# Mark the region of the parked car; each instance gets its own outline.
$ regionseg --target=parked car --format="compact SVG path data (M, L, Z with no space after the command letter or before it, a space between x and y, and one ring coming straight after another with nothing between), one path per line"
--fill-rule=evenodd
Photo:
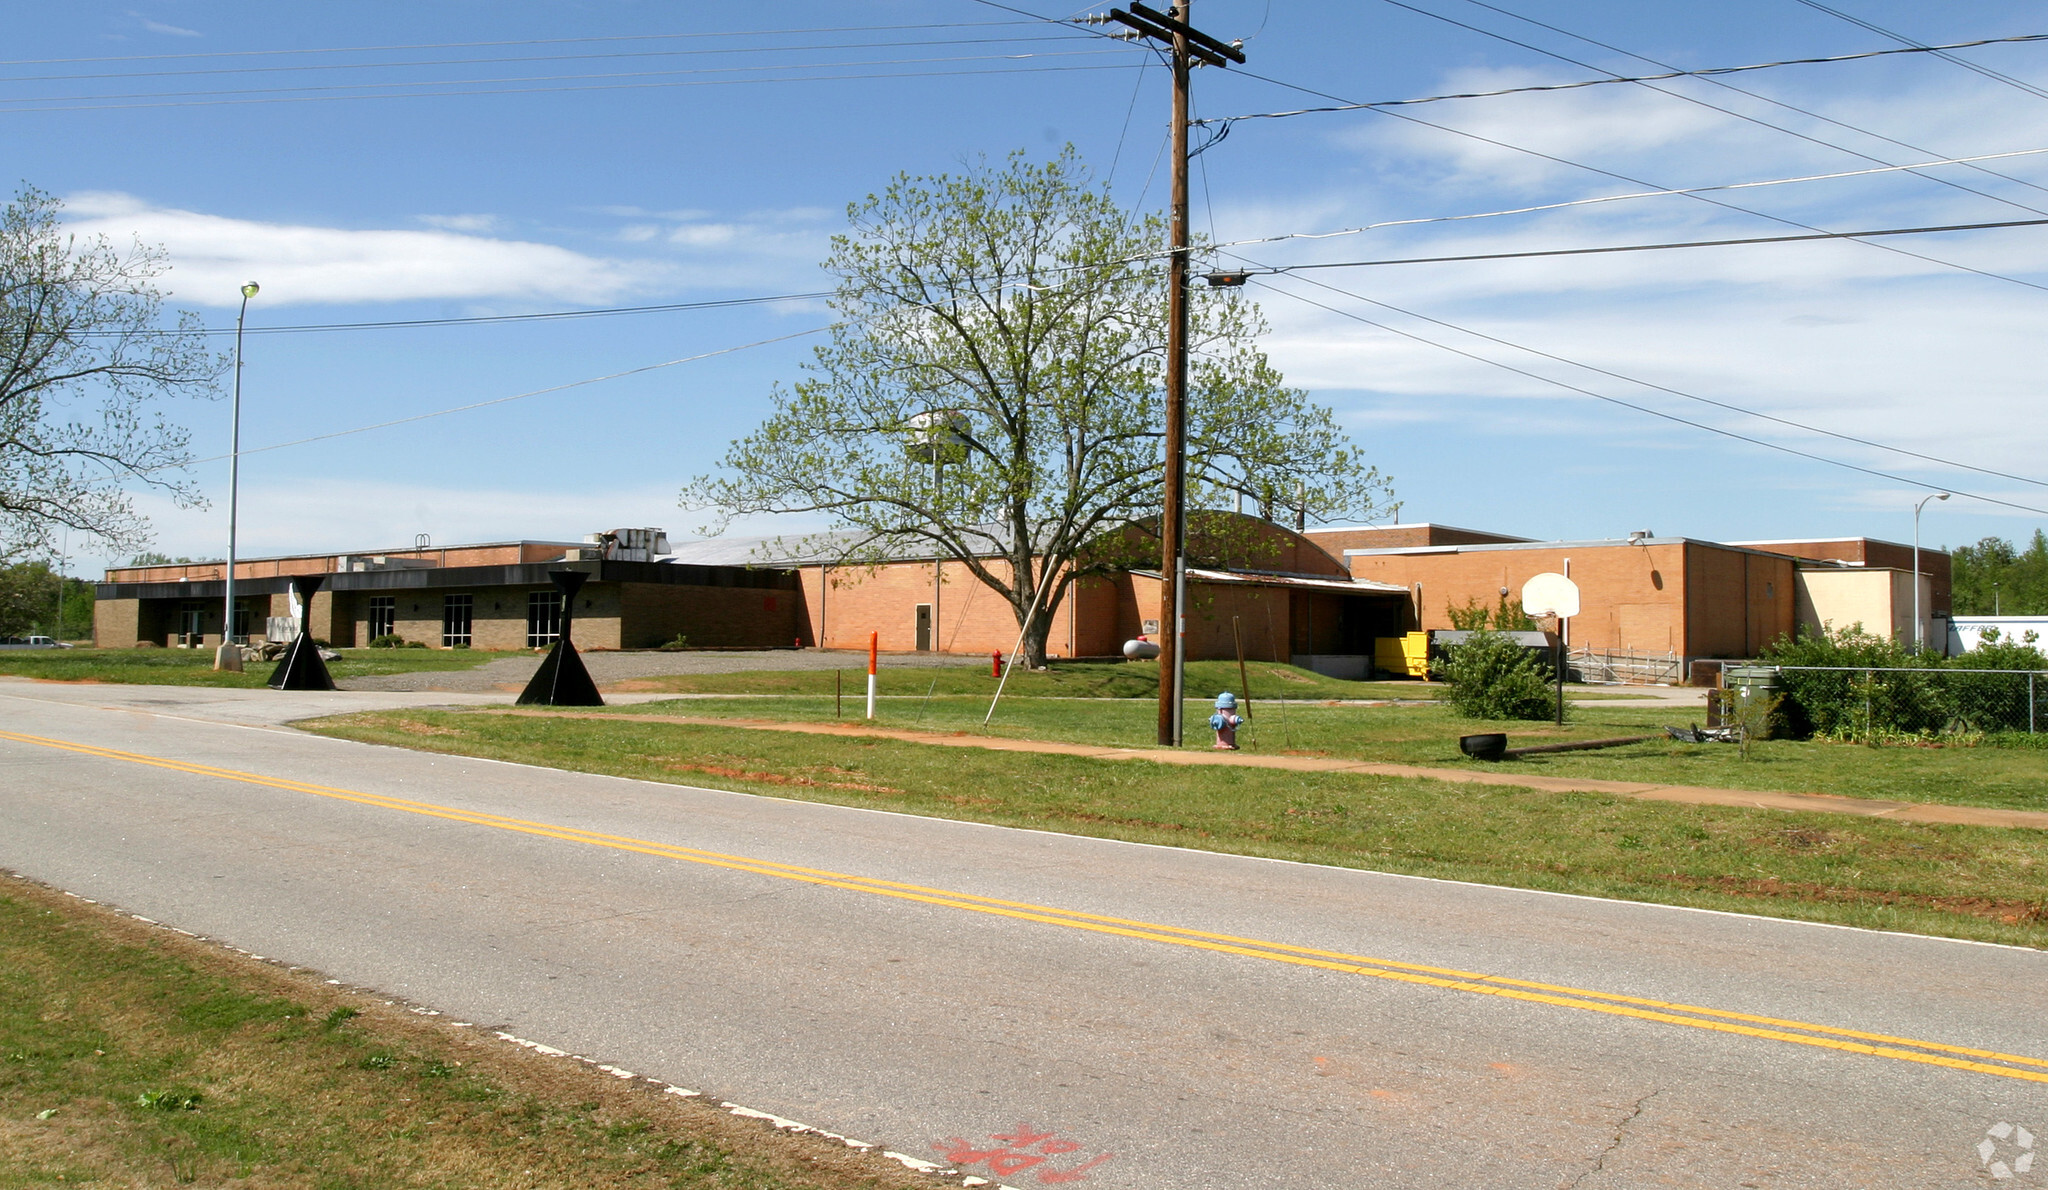
M25 637L8 637L0 640L0 648L28 649L33 648L73 648L71 644L57 641L46 635L32 635Z

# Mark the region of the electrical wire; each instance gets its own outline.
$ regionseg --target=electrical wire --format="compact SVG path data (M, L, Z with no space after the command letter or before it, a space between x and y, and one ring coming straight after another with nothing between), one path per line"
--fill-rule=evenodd
M1532 205L1493 211L1444 216L1434 216L1385 221L1325 232L1291 233L1211 244L1217 248L1304 239L1326 239L1393 227L1473 220L1539 212L1643 198L1695 194L1726 190L1757 188L1864 176L1966 162L2045 154L2048 148L2042 148L1920 162L1896 166L1883 166L1813 175L1696 187L1641 191Z
M819 44L751 46L693 49L618 51L600 53L433 59L408 61L320 63L267 66L207 68L197 70L112 72L89 74L0 76L0 84L55 81L96 81L112 79L183 78L204 76L378 70L390 70L426 66L477 66L531 63L809 52L836 50L1026 44L1037 42L1074 42L1082 39L1070 33L1055 36L983 38L865 42L836 42Z
M1808 7L1835 17L1869 31L1899 42L1910 48L1921 49L1955 65L2042 98L2048 98L2048 91L2019 79L1957 57L1944 51L1960 47L1946 46L1930 47L1885 28L1813 0L1798 0Z
M1657 418L1785 454L1930 491L1945 491L1965 498L2047 516L2048 511L1946 485L1938 485L1836 459L1693 420L1611 396L1443 343L1269 284L1259 283L1261 287L1348 319L1546 384ZM1353 293L1345 295L1369 301Z
M474 410L646 373L829 331L832 327L824 326L735 346L520 393L357 427L239 451L240 456L262 453L339 438ZM171 470L229 459L230 453L187 461L174 467L153 468L149 470Z
M1866 238L2048 225L2048 217L2038 219L1844 232L1827 232L1782 236L1755 237L1624 245L1337 262L1318 262L1270 267L1261 271L1275 273L1289 273L1308 270L1430 263L1445 263L1607 254L1634 252Z
M992 28L1035 23L1014 21L988 21L885 25L836 26L781 29L610 35L556 38L283 49L194 52L167 54L0 60L0 67L134 61L162 61L351 53L396 52L474 48L498 48L524 46L611 43L630 41L647 41L793 35L815 35L846 32L867 33L972 28Z
M1518 153L1641 186L1656 185L1642 179L1424 119L1404 112L1374 107L1373 113ZM2037 290L2048 291L2048 286L1974 267L1923 255L1886 243L1864 240L1870 247L1936 265ZM1682 194L1700 202L1818 234L1824 229L1789 218L1741 206L1702 194ZM1350 102L1344 98L1313 88L1241 69L1233 73L1300 92L1340 102Z
M1936 151L1907 142L1714 78L1705 78L1708 84L1862 135L1918 153L1932 154ZM1595 47L1669 69L1669 64L1520 14L1483 0L1467 0L1467 2L1519 21L1569 37ZM1975 171L2039 191L2048 191L2048 187L1978 166L1969 166Z
M591 85L585 86L506 88L472 90L345 95L282 96L269 98L196 100L141 103L101 103L11 108L0 106L0 115L78 111L128 110L373 100L533 94L560 94L607 91L862 80L986 76L1026 73L1054 73L1135 69L1142 67L1128 65L1011 67L979 70L903 71L872 73Z
M252 335L393 329L441 326L458 326L562 320L736 307L793 301L825 299L833 296L832 290L787 294L637 306L559 310L519 314L369 321L345 323L295 324L246 327L245 334ZM200 328L195 333L203 335L234 335L234 327ZM112 336L128 332L80 332L81 336ZM164 334L180 334L188 332L165 330Z
M1728 402L1702 396L1579 361L1378 300L1310 278L1296 278L1302 282L1333 293L1514 350L1622 382L1798 430L1942 466L2039 487L2048 487L2048 481L1987 468L1818 427ZM1420 341L1551 383L1561 383L1429 340L1410 335ZM1288 293L1270 285L1264 286L1277 292ZM1258 262L1238 257L1255 266Z
M1741 66L1684 70L1675 68L1664 73L1636 76L1614 76L1561 83L1530 85L1486 91L1453 93L1391 100L1321 106L1262 113L1250 113L1191 121L1204 124L1287 118L1304 115L1348 112L1375 108L1419 105L1451 101L1570 90L1624 83L1643 83L1686 78L1702 78L1800 65L1838 63L1900 54L1925 53L1998 44L2048 41L2048 34L2030 34L2010 37L1982 39L1939 46L1921 46L1784 60Z
M689 75L757 73L792 70L820 70L903 65L948 65L960 63L1106 55L1115 50L1079 50L1071 51L789 63L723 67L697 67L662 70L452 79L416 79L382 82L315 84L292 86L189 91L138 92L89 95L20 97L0 101L9 104L78 102L109 100L180 98L204 99L226 96L252 96L325 92L361 92L398 87L435 87L483 84L555 82L671 77Z
M1645 82L1635 84L1648 90L1825 148L1849 154L1863 160L1883 164L1893 164L1881 158L1678 91ZM1398 0L1382 0L1387 4L1586 69L1600 69L1594 65ZM1915 174L1932 182L2036 214L2048 215L2048 211L1965 185L1952 179L1925 174ZM1534 20L1481 0L1467 0L1479 7L1531 23L1618 53L1628 52ZM1762 97L1716 80L1708 79L1712 84L1758 98ZM1876 135L1860 129L1852 129L1865 135ZM1797 109L1810 117L1815 113Z

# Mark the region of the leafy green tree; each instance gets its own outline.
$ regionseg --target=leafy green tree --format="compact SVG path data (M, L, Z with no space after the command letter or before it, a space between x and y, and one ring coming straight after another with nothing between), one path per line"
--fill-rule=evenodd
M715 533L733 516L760 513L827 514L837 528L857 531L841 552L849 564L905 556L940 557L959 565L1009 604L1021 629L1028 663L1043 664L1048 627L1068 590L1081 576L1146 563L1121 527L1155 518L1161 502L1166 229L1160 218L1124 212L1090 178L1071 147L1052 160L1034 164L1021 153L950 175L896 178L882 192L855 203L824 267L838 280L833 304L840 320L792 387L774 392L771 416L726 452L721 474L696 479L683 503L716 511ZM1255 344L1265 327L1255 306L1234 291L1200 289L1192 293L1187 447L1189 507L1219 507L1245 496L1267 514L1304 509L1310 518L1366 517L1387 497L1388 485L1347 440L1328 411L1287 386Z
M60 635L59 602L62 598L61 637L72 638L89 635L93 620L94 586L77 578L61 577L45 562L29 562L0 567L0 636Z
M1974 545L1961 547L1952 552L1952 602L1956 615L1988 615L1998 612L2014 615L2048 615L2048 536L2037 528L2023 552L2001 538L1987 536Z
M167 396L212 396L223 361L205 349L195 314L182 314L174 331L161 326L161 296L152 283L168 266L163 250L136 244L122 251L101 237L84 242L63 233L57 199L26 187L0 213L0 561L52 552L54 531L68 526L116 549L146 540L147 526L127 492L129 485L153 486L187 507L199 500L196 490L176 473L189 459L186 431L167 420L156 405Z

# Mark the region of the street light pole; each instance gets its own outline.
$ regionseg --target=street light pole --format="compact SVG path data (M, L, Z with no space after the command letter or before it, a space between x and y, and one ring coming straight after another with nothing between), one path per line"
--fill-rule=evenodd
M1924 648L1922 628L1920 594L1920 563L1919 526L1922 509L1929 500L1948 500L1951 493L1941 492L1923 498L1914 506L1913 573L1912 579L1913 595L1913 643L1916 654Z
M222 642L216 653L215 669L241 672L243 667L239 646L234 643L235 597L239 460L239 433L243 332L248 303L261 289L253 280L240 288L242 297L237 322L232 389L230 460L230 516L226 567Z

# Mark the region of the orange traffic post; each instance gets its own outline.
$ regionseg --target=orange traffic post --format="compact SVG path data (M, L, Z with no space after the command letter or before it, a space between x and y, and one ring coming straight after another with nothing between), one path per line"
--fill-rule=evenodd
M866 719L873 720L876 714L877 684L878 632L871 632L868 656Z

